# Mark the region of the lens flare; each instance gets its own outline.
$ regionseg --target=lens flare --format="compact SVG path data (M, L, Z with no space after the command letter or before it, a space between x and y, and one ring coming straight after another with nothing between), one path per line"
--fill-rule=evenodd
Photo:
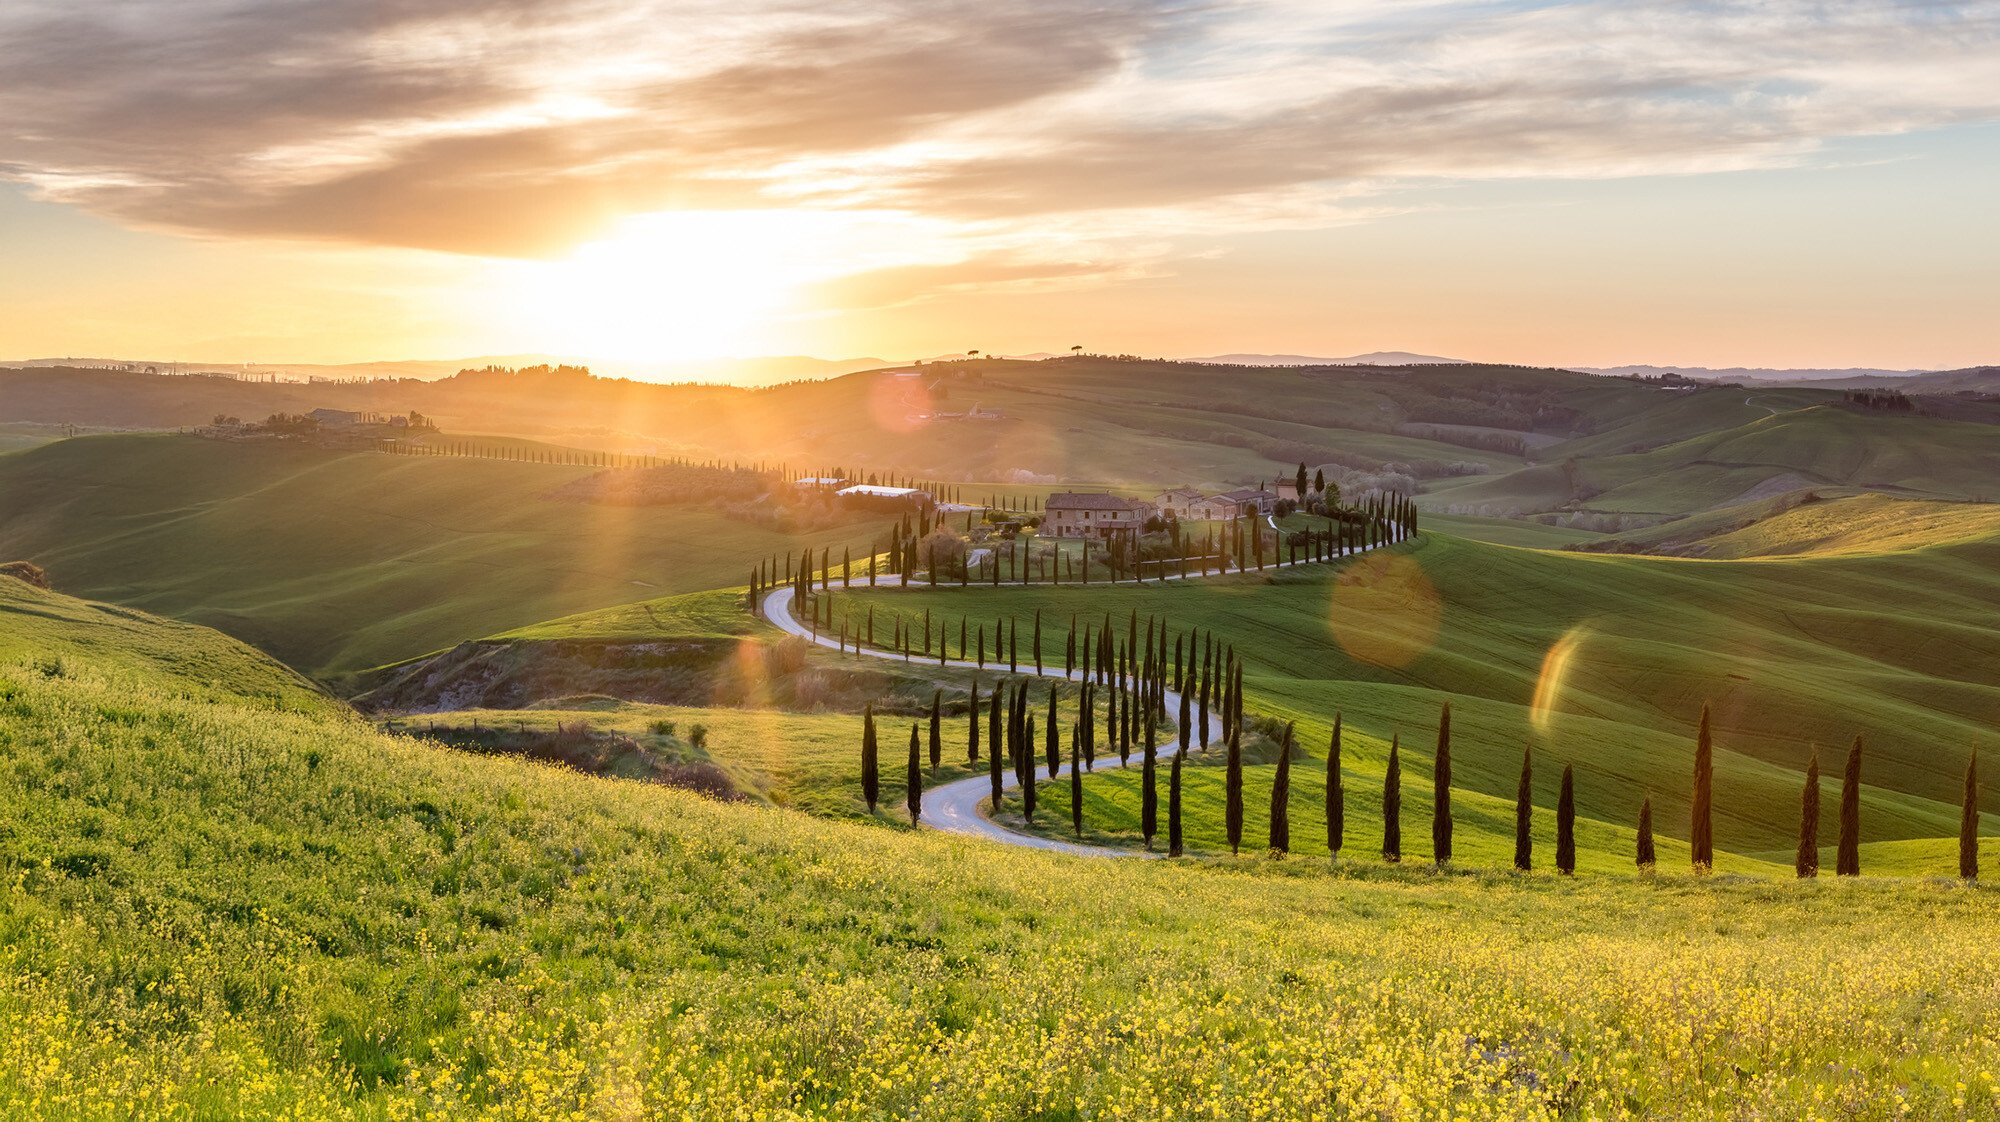
M1588 630L1580 625L1570 629L1550 647L1543 661L1532 701L1531 720L1538 732L1547 733L1558 703L1567 671L1588 635Z
M1329 623L1335 641L1355 660L1392 668L1406 667L1434 646L1442 619L1443 605L1441 596L1415 559L1378 552L1361 556L1344 569L1335 583L1331 597Z

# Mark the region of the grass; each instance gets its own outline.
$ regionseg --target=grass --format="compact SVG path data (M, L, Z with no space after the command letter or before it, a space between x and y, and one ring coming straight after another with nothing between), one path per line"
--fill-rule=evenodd
M1102 862L1007 849L931 833L884 830L436 749L317 714L190 697L165 638L157 667L140 654L99 677L95 655L53 679L16 660L0 666L0 1114L37 1117L527 1118L641 1116L976 1119L1464 1117L1985 1117L2000 1112L1994 1010L2000 1007L2000 896L1934 881L1869 879L1800 885L1737 878L1451 875L1312 861Z
M1511 835L1510 807L1523 746L1536 748L1536 804L1552 809L1563 762L1577 766L1580 815L1626 832L1604 834L1609 853L1622 863L1641 797L1651 796L1660 833L1684 838L1695 719L1704 700L1713 703L1718 727L1717 844L1741 856L1782 850L1794 835L1799 782L1810 743L1836 754L1857 732L1867 737L1864 801L1869 840L1955 836L1959 779L1971 746L1992 743L2000 633L1978 605L2000 602L2000 542L1986 538L1891 554L1729 562L1572 554L1502 547L1431 533L1414 546L1331 570L1324 567L1142 588L900 591L873 594L880 629L888 612L983 619L1045 611L1045 648L1059 661L1069 619L1163 615L1176 627L1209 630L1244 654L1251 708L1298 723L1306 750L1322 754L1334 712L1346 716L1351 800L1375 807L1390 733L1403 734L1407 813L1422 829L1434 725L1442 702L1454 704L1456 780L1468 815L1462 838L1499 826L1500 838L1460 843L1482 853ZM1560 644L1572 651L1541 719L1533 704L1546 659ZM1295 780L1308 807L1317 798L1318 782L1309 764ZM1832 837L1834 769L1828 768L1825 835ZM843 594L862 607L867 592Z
M1818 492L1805 492L1762 502L1726 508L1680 520L1649 530L1617 536L1620 547L1721 559L1768 557L1855 555L1916 551L2000 536L2000 504L1910 500L1872 493L1814 497L1811 501L1799 501Z
M547 500L546 493L592 469L487 460L338 453L296 446L215 442L174 435L121 435L70 440L0 460L0 556L35 560L67 591L217 627L312 675L327 676L406 659L472 638L644 597L743 584L755 559L811 546L864 549L885 523L865 520L798 536L697 507L614 507Z

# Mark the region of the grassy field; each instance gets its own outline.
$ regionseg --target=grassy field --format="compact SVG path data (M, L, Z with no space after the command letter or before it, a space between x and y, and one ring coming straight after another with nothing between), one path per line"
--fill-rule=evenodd
M1883 555L1717 563L1514 549L1429 533L1414 546L1348 564L1167 586L1076 589L903 591L843 594L855 604L912 616L927 608L948 620L1046 612L1045 647L1059 660L1069 619L1162 615L1176 627L1209 629L1245 655L1251 708L1297 722L1305 749L1322 755L1333 713L1346 714L1351 799L1376 808L1388 738L1403 734L1407 815L1424 822L1432 741L1441 702L1454 704L1456 779L1474 835L1497 826L1501 837L1460 847L1482 854L1511 834L1511 805L1522 748L1535 747L1537 805L1552 809L1563 763L1577 767L1580 814L1607 825L1605 852L1629 860L1629 833L1642 798L1651 795L1660 833L1685 838L1694 723L1704 700L1713 704L1718 731L1717 845L1745 858L1783 860L1795 835L1799 781L1811 743L1822 745L1830 839L1838 754L1856 733L1867 736L1864 837L1877 841L1954 835L1960 776L1971 748L1992 743L2000 696L1990 669L2000 664L2000 631L1974 605L2000 602L2000 541L1984 538ZM1533 704L1551 653L1568 651L1540 713ZM1319 799L1318 770L1307 764L1294 778L1305 807Z
M1596 548L1610 547L1722 559L1811 555L1861 555L1922 550L1946 544L1971 543L2000 536L2000 504L1909 500L1873 493L1822 496L1814 491L1721 509L1606 540Z
M857 522L797 536L699 507L621 507L554 501L546 493L592 469L500 461L338 453L296 446L215 442L174 435L123 435L72 440L0 459L0 557L41 562L60 589L217 627L317 677L398 661L483 635L651 596L743 584L755 559L807 546L864 549L885 522Z
M153 650L136 645L103 677L93 652L56 677L16 658L0 659L0 802L7 832L0 902L0 1113L25 1117L596 1118L600 1117L1022 1119L1140 1118L1983 1117L1999 1112L2000 897L1940 882L1448 875L1309 861L1111 862L1038 854L926 833L875 828L427 747L341 718L262 705L254 654L216 676L247 700L188 696L177 628L163 627Z

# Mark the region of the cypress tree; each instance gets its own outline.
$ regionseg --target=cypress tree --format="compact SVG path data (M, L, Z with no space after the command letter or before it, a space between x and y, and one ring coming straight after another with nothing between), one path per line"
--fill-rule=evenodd
M1514 860L1514 869L1525 872L1532 868L1532 746L1524 748L1521 770L1517 786Z
M1053 779L1058 775L1061 766L1060 749L1060 737L1058 717L1058 690L1052 685L1049 691L1045 750L1049 777Z
M1094 772L1094 756L1096 725L1095 698L1096 687L1086 683L1082 688L1079 701L1082 730L1082 744L1085 766Z
M1837 855L1837 875L1854 876L1860 873L1859 851L1860 837L1860 801L1862 738L1857 735L1850 748L1844 769L1840 815L1840 831Z
M997 813L1001 805L1003 793L1001 711L1003 689L997 684L990 699L987 752L991 790L990 812Z
M1210 722L1209 713L1213 672L1212 635L1206 646L1205 662L1200 674L1197 695L1198 710L1196 727L1200 745L1204 752L1209 745L1210 731Z
M1401 802L1400 781L1399 734L1392 734L1392 744L1384 780L1383 798L1384 836L1382 853L1386 862L1400 863L1401 851L1400 810Z
M1325 800L1326 839L1331 859L1337 860L1344 843L1344 783L1341 764L1342 746L1342 714L1337 711L1332 731L1326 769Z
M919 735L919 726L913 722L910 733L906 782L906 803L913 826L920 821L923 778L921 766Z
M1227 746L1226 779L1226 805L1225 809L1227 838L1233 854L1239 853L1243 826L1242 763L1240 737L1231 737Z
M1184 734L1181 745L1174 757L1170 768L1168 826L1168 856L1173 857L1183 856L1183 847L1181 809L1181 775L1182 763L1186 753L1186 742Z
M942 744L941 709L941 690L934 690L933 703L931 708L929 732L929 749L930 765L933 770L941 766Z
M871 702L865 707L862 752L862 781L863 793L871 815L875 812L879 796L879 782L877 733Z
M1819 865L1819 851L1818 836L1820 813L1820 780L1818 752L1815 744L1811 752L1801 797L1801 812L1798 843L1795 856L1795 875L1802 879L1816 877Z
M1556 865L1559 873L1566 876L1574 874L1576 859L1574 830L1575 815L1573 768L1566 764L1563 772L1558 804Z
M1022 794L1023 813L1027 821L1032 824L1036 807L1037 787L1036 769L1032 766L1028 766L1024 770L1021 786ZM1032 733L1032 717L1028 721L1030 736Z
M971 695L969 704L968 737L968 763L977 763L980 757L980 725L983 715L983 709L980 699L977 678L971 684Z
M960 662L964 662L968 656L969 622L967 618L962 615L960 636L959 655Z
M1157 829L1157 809L1155 727L1150 711L1146 716L1144 739L1142 746L1143 768L1141 798L1141 827L1145 846L1150 852Z
M1636 852L1636 863L1641 873L1650 875L1654 869L1656 861L1652 824L1652 814L1649 795L1642 800L1639 821Z
M1294 725L1288 722L1282 741L1279 760L1275 771L1269 818L1268 843L1270 849L1281 855L1289 853L1289 800L1290 764L1293 748Z
M1044 675L1042 651L1042 617L1041 610L1037 608L1034 615L1032 636L1034 659L1037 676Z
M1184 754L1189 746L1191 733L1190 697L1187 691L1183 690L1179 695L1179 708L1177 725L1179 749Z
M1018 673L1018 622L1008 629L1008 660L1010 673Z
M1959 877L1972 882L1978 878L1978 838L1979 818L1975 751L1969 760L1964 776L1959 847Z
M1433 836L1434 864L1439 867L1449 864L1452 856L1453 826L1451 807L1451 786L1450 707L1447 701L1443 707L1439 726L1437 746L1434 758L1433 790L1434 794L1432 831Z
M1073 725L1070 756L1070 791L1071 813L1074 833L1080 839L1083 822L1082 799L1082 770L1080 766L1078 745L1079 729Z
M1691 832L1690 837L1692 866L1698 874L1713 868L1712 812L1712 748L1710 708L1705 702L1700 719L1694 767Z

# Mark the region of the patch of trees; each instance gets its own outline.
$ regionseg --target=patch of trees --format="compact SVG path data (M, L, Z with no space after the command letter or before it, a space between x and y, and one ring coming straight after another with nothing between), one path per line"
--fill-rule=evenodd
M1907 413L1915 411L1915 405L1910 397L1898 391L1888 390L1852 390L1843 392L1843 402L1851 407L1880 412Z

